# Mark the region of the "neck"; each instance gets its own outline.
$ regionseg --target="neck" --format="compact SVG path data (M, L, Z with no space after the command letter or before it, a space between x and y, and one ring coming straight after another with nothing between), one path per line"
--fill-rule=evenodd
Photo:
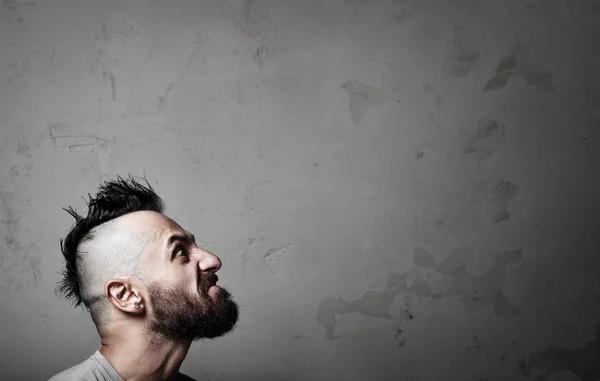
M129 328L125 331L115 330L113 334L102 337L102 346L100 352L111 364L125 381L138 381L142 380L153 381L175 381L179 374L180 367L188 352L191 341L178 342L159 337L142 328ZM155 344L160 341L160 345Z

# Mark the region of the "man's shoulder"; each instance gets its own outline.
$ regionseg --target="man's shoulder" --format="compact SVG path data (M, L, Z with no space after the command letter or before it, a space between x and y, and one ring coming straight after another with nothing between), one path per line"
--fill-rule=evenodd
M109 373L111 372L100 365L97 361L94 361L94 354L82 362L76 365L64 370L50 378L48 381L122 381L122 379L116 378Z
M99 352L97 352L84 361L55 375L47 381L124 381L109 364L110 363L103 364L104 359ZM180 372L178 375L177 381L198 381Z
M75 381L86 380L85 376L87 372L91 369L92 365L87 358L86 360L80 363L62 371L56 374L47 381Z
M56 374L47 381L96 381L105 380L105 378L98 378L90 367L86 366L82 363L74 366L70 368L64 370Z
M109 376L101 372L96 369L89 367L83 367L79 364L75 366L67 369L55 375L47 381L114 381Z

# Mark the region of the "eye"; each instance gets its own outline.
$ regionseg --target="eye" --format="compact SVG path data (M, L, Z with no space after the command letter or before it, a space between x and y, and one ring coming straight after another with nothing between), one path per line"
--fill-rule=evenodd
M173 257L178 257L180 253L182 256L186 256L187 254L187 253L184 247L180 245L176 247L173 253Z

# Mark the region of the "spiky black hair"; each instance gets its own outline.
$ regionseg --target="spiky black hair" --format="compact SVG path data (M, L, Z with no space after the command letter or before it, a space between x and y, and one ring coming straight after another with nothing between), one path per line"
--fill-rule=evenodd
M133 176L129 175L126 180L119 176L114 180L103 182L94 198L88 194L89 201L87 201L88 211L87 216L79 215L72 207L64 208L76 221L64 239L60 240L61 250L65 260L65 269L61 272L62 280L58 282L57 290L69 300L73 302L75 307L79 306L82 302L80 283L81 279L77 267L78 246L82 242L92 238L90 231L100 225L124 215L138 211L153 211L163 213L164 205L162 199L158 196L145 178L143 178L145 185L137 181Z

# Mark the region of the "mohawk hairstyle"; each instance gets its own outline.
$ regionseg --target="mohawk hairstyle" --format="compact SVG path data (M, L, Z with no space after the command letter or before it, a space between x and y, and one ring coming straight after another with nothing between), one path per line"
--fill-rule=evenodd
M79 306L83 301L81 294L81 285L80 274L77 267L78 258L78 248L81 243L93 238L91 230L102 224L127 214L139 211L153 211L163 213L164 205L162 200L154 191L146 179L142 178L147 185L140 184L130 174L127 180L119 176L114 181L106 181L100 186L97 194L93 198L89 193L88 210L87 216L79 215L72 207L62 208L75 218L75 222L65 238L60 240L61 250L66 263L65 269L61 273L63 277L58 283L57 290L69 300L73 302L75 307Z

